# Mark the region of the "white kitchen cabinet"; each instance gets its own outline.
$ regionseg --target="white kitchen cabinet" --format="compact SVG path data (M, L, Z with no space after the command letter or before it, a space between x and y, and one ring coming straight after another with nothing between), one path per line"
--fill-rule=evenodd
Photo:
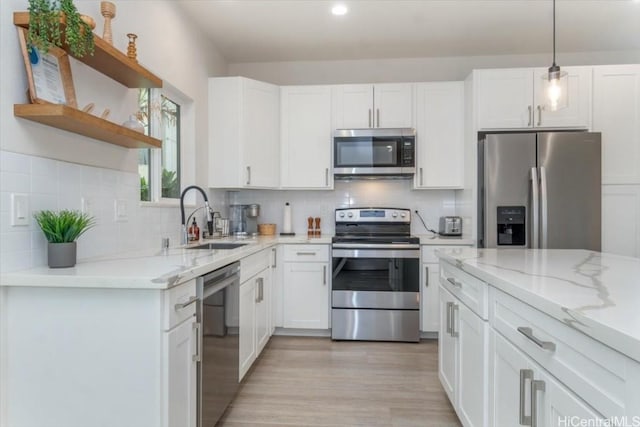
M602 185L602 251L606 252L635 257L640 257L640 185Z
M331 120L331 86L285 86L280 88L281 109L280 113L281 121L280 129L281 135L281 187L289 189L330 189L333 185L333 177L331 171L332 133Z
M284 328L317 329L329 329L329 306L330 286L329 251L328 245L285 245L284 251L283 276L284 285L283 324Z
M271 316L271 275L269 270L266 270L256 278L255 287L255 299L256 335L256 343L257 355L260 355L272 334L271 325L272 325Z
M280 134L279 129L280 91L278 86L241 77L209 78L209 188L278 188L280 176Z
M338 85L332 87L332 112L334 129L373 128L404 128L413 127L413 85L409 83L393 83L391 84L378 84Z
M603 184L640 184L640 65L614 65L610 66L594 66L593 89L593 130L602 132L602 178Z
M416 145L417 165L417 172L414 179L414 188L418 189L441 188L462 188L464 184L463 166L464 165L464 82L439 82L435 83L415 83L415 120L417 135Z
M523 425L531 425L532 412L535 408L536 426L541 427L556 427L564 425L570 425L571 420L602 420L603 417L555 379L498 333L493 331L492 337L491 364L492 374L491 395L493 400L491 405L492 421L492 426ZM532 384L535 380L535 395Z
M166 374L167 382L167 427L177 426L197 427L197 379L198 325L195 317L192 317L166 333L167 357Z
M487 412L488 394L487 368L488 328L487 322L482 319L461 301L450 293L445 287L441 286L440 291L441 295L440 300L441 315L440 342L442 349L440 353L439 374L442 384L464 426L487 426L488 410Z
M536 68L496 69L474 70L474 80L477 87L475 107L478 120L477 129L502 129L589 128L591 123L592 67L562 67L562 70L568 73L567 107L555 111L545 110L546 87L543 78L547 72L547 67Z
M255 281L250 279L240 285L239 318L239 381L242 379L257 357L256 334L256 313L255 309L256 299L256 290Z

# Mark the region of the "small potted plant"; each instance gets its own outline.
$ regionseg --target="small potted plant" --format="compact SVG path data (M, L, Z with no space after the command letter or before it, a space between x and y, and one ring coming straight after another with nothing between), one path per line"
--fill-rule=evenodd
M76 262L77 245L76 240L86 231L95 225L94 218L78 211L64 210L57 212L45 210L34 213L34 217L48 241L48 265L52 268L63 268L75 266Z
M35 47L45 53L53 46L63 47L66 43L72 56L82 57L88 54L93 55L95 47L92 28L78 11L72 0L29 0L29 27L27 40L30 47Z

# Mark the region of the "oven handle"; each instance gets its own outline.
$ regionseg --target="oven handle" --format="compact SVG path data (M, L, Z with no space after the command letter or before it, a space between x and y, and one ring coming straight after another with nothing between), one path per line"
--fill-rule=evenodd
M334 249L332 251L333 258L385 258L416 259L420 259L420 250L418 249L413 250L403 249L399 250L383 249Z
M333 249L379 249L404 250L408 249L419 250L420 248L420 244L406 243L377 244L353 243L333 243L332 246Z

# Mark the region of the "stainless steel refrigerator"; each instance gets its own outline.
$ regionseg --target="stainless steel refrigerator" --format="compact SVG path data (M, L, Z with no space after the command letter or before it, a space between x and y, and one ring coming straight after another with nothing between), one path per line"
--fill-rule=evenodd
M504 133L486 134L479 140L478 163L478 246L489 248L544 248L601 250L601 133L579 132L541 132L537 133Z

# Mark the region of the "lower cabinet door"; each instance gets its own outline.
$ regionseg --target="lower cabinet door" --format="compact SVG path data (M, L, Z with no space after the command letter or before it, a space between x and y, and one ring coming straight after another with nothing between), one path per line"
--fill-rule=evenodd
M439 332L440 319L439 306L439 264L424 263L422 271L422 282L423 284L421 296L421 308L422 312L421 331L426 332Z
M256 345L256 311L255 313L256 288L254 278L248 280L240 286L239 323L239 382L243 378L257 356Z
M445 289L439 284L439 302L440 324L438 349L439 353L438 362L439 375L440 381L449 399L454 407L456 406L456 394L454 393L456 381L456 368L458 361L457 342L452 333L451 327L453 321L451 308L455 298Z
M458 340L458 367L457 398L458 414L465 426L482 427L486 426L488 417L488 359L487 355L488 341L488 324L461 302L455 298L453 312L453 330Z
M285 328L319 329L329 329L329 278L330 272L327 263L313 262L286 262L284 266L284 304L283 321Z
M166 333L168 352L166 395L166 403L167 413L165 427L183 426L188 427L196 427L197 419L197 362L194 357L197 353L198 330L196 326L195 316L192 320L188 320Z
M255 280L255 294L256 336L257 357L259 355L271 336L271 314L270 310L271 292L271 283L269 270L264 270Z

